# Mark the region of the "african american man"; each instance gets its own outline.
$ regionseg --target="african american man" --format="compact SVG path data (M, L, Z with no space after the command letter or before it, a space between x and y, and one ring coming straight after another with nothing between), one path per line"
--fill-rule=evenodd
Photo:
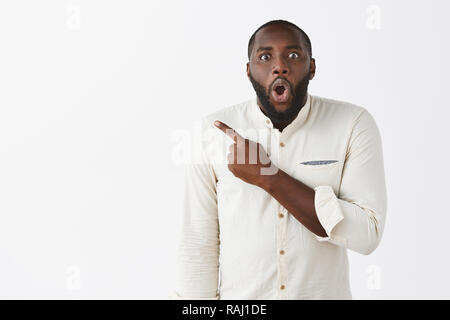
M387 204L381 137L375 120L365 108L349 103L308 94L308 84L314 77L316 69L309 38L299 27L285 20L273 20L259 27L249 40L248 51L247 75L256 93L256 97L241 103L215 111L201 119L202 142L193 152L200 161L186 165L185 190L179 244L177 254L177 281L171 296L177 299L351 299L347 250L367 255L374 251L380 242L383 233Z

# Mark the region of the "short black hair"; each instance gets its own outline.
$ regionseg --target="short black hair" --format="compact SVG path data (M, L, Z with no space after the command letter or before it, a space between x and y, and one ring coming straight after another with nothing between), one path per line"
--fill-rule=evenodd
M300 28L296 25L288 21L278 19L280 20L272 20L260 26L253 34L249 40L248 45L248 58L250 61L250 58L254 43L256 34L259 30L267 26L274 25L283 25L294 28L295 29L299 32L301 36L307 51L311 59L312 55L312 48L310 40L307 34Z

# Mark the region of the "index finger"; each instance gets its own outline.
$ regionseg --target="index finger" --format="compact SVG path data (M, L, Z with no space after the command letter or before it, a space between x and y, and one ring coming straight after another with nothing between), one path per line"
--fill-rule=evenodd
M243 137L241 136L233 129L226 124L218 120L217 119L214 123L215 126L221 130L229 137L235 142L235 139L233 138L237 137L237 139L239 139L243 140Z

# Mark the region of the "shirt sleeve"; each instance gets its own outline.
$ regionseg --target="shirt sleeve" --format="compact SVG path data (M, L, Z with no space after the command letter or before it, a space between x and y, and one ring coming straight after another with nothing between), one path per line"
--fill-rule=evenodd
M219 239L218 212L216 190L216 177L211 163L201 145L197 148L190 148L193 153L191 159L185 166L184 195L182 210L181 226L179 234L176 258L177 262L176 271L177 269L176 288L170 293L170 298L182 300L186 299L203 300L218 300ZM206 119L201 119L204 127ZM197 144L192 140L192 145Z
M383 232L386 217L387 201L381 137L375 121L371 114L364 108L356 118L350 137L339 192L338 198L330 185L323 185L315 187L315 195L314 202L317 215L320 222L327 233L327 237L315 236L320 241L328 241L334 244L345 247L356 252L367 255L374 251L380 242Z

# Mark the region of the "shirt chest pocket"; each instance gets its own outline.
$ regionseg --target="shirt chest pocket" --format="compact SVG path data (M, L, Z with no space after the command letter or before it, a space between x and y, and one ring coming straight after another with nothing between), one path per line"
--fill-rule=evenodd
M318 158L314 159L305 159L297 162L294 169L293 176L311 188L323 185L328 185L332 187L336 194L338 193L342 172L343 164L340 159L330 158L325 159Z

